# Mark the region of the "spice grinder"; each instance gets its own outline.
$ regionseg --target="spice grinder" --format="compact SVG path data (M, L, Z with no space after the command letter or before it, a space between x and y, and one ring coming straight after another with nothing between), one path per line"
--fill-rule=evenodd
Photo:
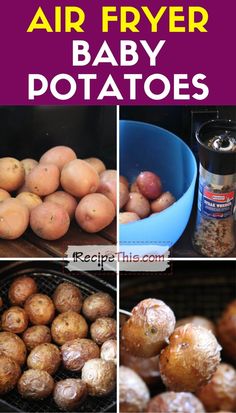
M229 120L220 120L219 119L209 121L201 125L196 133L196 137L198 144L199 158L200 162L199 169L199 183L198 196L197 215L193 238L193 245L196 250L203 255L210 257L218 257L227 256L233 250L235 245L234 226L234 211L236 184L236 122Z

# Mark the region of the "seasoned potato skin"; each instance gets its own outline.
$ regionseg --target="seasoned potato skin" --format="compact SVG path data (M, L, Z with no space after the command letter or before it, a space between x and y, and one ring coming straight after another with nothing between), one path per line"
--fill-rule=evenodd
M115 363L113 364L117 364L117 342L115 339L111 339L104 342L101 347L101 358L106 361L111 361Z
M0 353L0 394L4 394L8 392L14 388L21 374L21 370L19 364L14 360L10 358L5 355Z
M111 392L115 388L116 374L116 368L114 363L110 361L105 361L101 359L97 358L98 359L92 359L87 361L82 369L82 379L87 385L89 395L94 396L100 397L105 396Z
M25 344L28 350L30 351L37 346L44 343L50 343L51 341L51 337L50 328L44 325L37 325L30 327L24 332L22 337Z
M56 383L53 396L55 402L59 408L59 409L69 411L77 411L78 407L83 403L87 396L87 388L86 383L79 379L67 378L69 379L62 380Z
M207 383L212 377L220 362L220 352L221 348L212 332L203 327L187 324L177 328L170 337L169 345L161 352L159 364L162 380L166 386L171 390L179 392L184 391L194 392L203 385Z
M53 340L58 344L62 345L68 341L78 338L86 338L88 331L88 326L86 320L81 315L77 313L72 311L68 311L57 316L53 321L51 328L51 332Z
M92 294L85 299L83 304L82 311L85 317L91 321L95 321L97 318L104 317L111 317L115 311L115 307L114 302L112 298L109 294L101 292L100 292Z
M58 312L63 313L69 311L71 311L80 312L82 307L83 300L82 295L80 289L76 286L70 283L66 282L64 282L59 285L54 292L52 298L55 306Z
M60 351L57 346L51 343L44 343L37 346L32 350L27 359L27 365L29 369L43 370L48 372L51 375L55 374L59 367L61 362L61 355Z
M23 276L15 279L11 285L9 289L8 296L10 301L12 305L23 306L26 300L33 294L37 293L38 288L37 287L36 281L32 278L27 276Z
M23 373L19 380L17 385L18 391L23 398L36 400L40 400L44 399L49 396L52 392L54 388L54 380L48 372L39 370L29 369Z
M9 357L16 361L19 365L23 365L25 363L27 354L26 347L23 341L20 337L13 333L9 332L0 332L0 354L4 354Z
M16 306L13 306L3 312L1 319L2 330L14 333L21 333L26 330L26 329L28 325L28 316L25 310L20 307Z
M3 157L5 158L0 158L0 188L5 190L9 192L15 191L23 185L25 174L24 168L20 161L14 158L10 157Z
M147 404L150 398L150 394L148 388L140 376L136 372L129 368L124 366L120 366L119 375L119 392L120 408L120 412L144 412L147 406Z
M153 357L159 354L161 350L166 344L169 337L175 329L175 317L173 312L163 301L150 298L142 301L133 308L131 317L127 321L122 327L121 338L124 346L129 353L138 357L147 357L145 358Z
M236 344L235 346L236 340L236 299L230 303L228 305L225 309L221 317L218 322L217 327L217 335L225 353L234 360L236 360Z
M34 325L45 325L50 324L54 317L55 313L55 308L51 298L44 294L32 294L26 301L24 307L25 310L28 315L30 322Z
M193 394L186 392L174 393L176 392L166 392L158 395L154 397L149 401L147 409L147 413L152 413L156 412L161 413L171 412L182 413L204 413L205 410L202 404Z
M204 327L209 330L215 335L216 335L216 328L213 322L210 320L204 317L196 315L197 316L192 316L177 320L176 324L176 328L183 325L191 323L191 324Z
M97 318L92 324L90 328L90 333L92 338L98 345L102 345L104 342L110 339L115 339L116 337L116 320L113 319L108 317Z
M62 360L65 368L71 371L80 371L84 365L86 361L95 358L99 358L100 354L100 350L98 346L97 346L95 342L89 339L75 339L65 343L61 348Z

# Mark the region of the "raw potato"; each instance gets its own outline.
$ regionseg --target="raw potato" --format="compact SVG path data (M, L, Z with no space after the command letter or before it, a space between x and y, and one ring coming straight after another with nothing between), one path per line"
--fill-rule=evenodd
M130 188L130 192L141 193L141 191L140 191L138 186L137 181L135 181L131 184Z
M23 373L17 385L18 391L23 398L35 400L41 400L47 398L52 392L54 388L54 380L48 372L39 370L29 369Z
M185 325L190 323L196 326L200 326L204 327L209 330L215 335L216 335L216 329L214 323L210 320L204 317L200 316L191 316L178 320L176 323L176 328L180 326Z
M26 176L25 183L30 192L34 193L40 196L45 196L50 194L56 191L59 186L60 182L60 172L57 166L53 164L47 164L45 165L39 164Z
M129 187L129 183L126 177L121 175L119 177L119 182L124 184L128 189Z
M141 194L133 192L135 193L129 193L129 198L124 208L125 211L128 212L136 213L140 218L144 218L148 216L150 213L150 206L149 201Z
M25 363L27 354L26 347L23 341L20 337L13 333L9 332L0 332L0 354L4 354L14 360L20 365L22 365Z
M29 212L28 208L24 205L17 199L9 198L0 203L0 238L5 239L13 240L19 238L26 230L28 226L29 222Z
M34 160L36 159L26 158L21 161L21 165L22 164L25 171L25 176L26 176L31 172L34 167L38 165L38 161Z
M97 190L97 192L102 194L106 196L110 201L112 201L113 204L116 208L117 202L117 181L116 179L112 179L104 182L101 181ZM128 189L125 186L126 190Z
M128 188L124 183L120 182L119 187L119 207L121 210L128 201L129 199L129 193Z
M63 207L67 212L71 220L74 218L76 208L78 204L77 200L71 195L63 191L58 191L54 193L49 195L44 198L44 201L48 201L53 202Z
M96 170L99 175L104 171L106 170L106 167L104 163L99 158L91 157L89 158L83 159L87 162L92 166L93 166L95 170Z
M35 347L30 353L27 359L27 365L29 369L33 369L47 371L50 375L54 375L58 369L60 365L61 361L61 356L60 351L56 345L49 343L44 343Z
M76 210L75 215L76 220L80 227L86 231L90 233L94 233L100 231L106 227L112 222L115 217L115 208L113 204L107 197L102 194L95 193L85 196L79 203Z
M108 169L106 170L100 174L100 182L102 183L113 180L117 181L117 171L112 169Z
M133 355L139 357L152 357L158 355L163 347L165 346L168 341L169 336L173 333L175 326L175 317L173 312L163 301L149 298L144 300L139 303L132 309L131 316L124 324L122 329L121 338L124 346L127 351Z
M111 361L117 364L117 341L113 339L111 339L104 342L101 347L101 359L102 359L106 361Z
M3 301L1 295L0 297L0 308L4 307L3 306Z
M4 394L8 392L14 388L21 374L21 370L19 364L18 364L12 359L3 354L0 354L0 394Z
M115 387L116 375L116 368L114 363L110 361L106 361L98 358L97 359L93 359L86 362L82 370L82 374L81 378L87 385L88 390L88 394L92 396L101 397L108 395Z
M41 204L42 204L42 202L41 198L37 195L33 193L27 192L21 192L21 193L17 195L16 199L17 199L30 210L28 211L30 212L37 206Z
M33 295L29 297L25 303L24 308L28 315L30 322L34 325L46 325L51 323L54 317L55 313L55 308L51 298L44 294L33 294Z
M11 195L5 190L0 188L0 203L4 201L6 199L11 198Z
M186 392L174 393L176 392L166 392L158 395L154 397L149 401L148 406L146 411L149 413L165 413L169 412L184 413L204 413L205 410L202 404L193 394Z
M116 337L116 320L113 319L108 317L102 317L104 318L99 318L94 321L91 326L90 329L91 336L94 341L99 345L101 345L106 341L110 339L115 339Z
M130 412L142 412L146 411L146 409L150 396L149 389L139 375L131 369L125 366L121 366L119 372L119 391L120 411L125 413Z
M70 219L68 214L65 209L61 206L57 204L52 202L46 201L32 210L30 218L30 225L35 234L42 238L46 240L55 240L60 238L65 235L69 228L70 224Z
M220 362L220 352L221 348L212 332L202 327L189 324L177 328L171 336L169 344L160 354L160 371L163 383L171 390L176 391L187 391L194 392L199 388L210 380L215 372Z
M159 366L159 356L156 356L148 358L136 357L126 351L122 345L120 352L121 364L132 369L141 377L148 386L158 386L161 382Z
M162 184L159 176L152 172L146 171L142 172L141 172L137 178L137 184L139 189L142 194L142 195L151 200L155 200L156 199L161 195L162 191Z
M83 300L82 295L80 289L76 286L68 282L66 282L59 284L59 285L54 292L53 296L52 297L54 304L58 312L63 313L69 311L74 311L79 313L82 307Z
M112 298L109 294L101 292L96 293L92 294L85 299L83 304L82 311L85 317L91 321L95 321L97 318L104 317L111 317L115 311L115 307L114 302Z
M64 146L57 146L50 149L44 153L40 159L40 163L43 164L52 164L56 165L61 171L65 164L77 158L76 154L70 147Z
M59 408L64 411L78 411L79 406L83 403L87 396L87 388L86 383L79 379L67 378L69 379L61 380L56 383L53 396L55 402Z
M236 360L236 344L235 346L236 340L236 300L235 300L230 303L227 306L218 322L217 329L217 335L225 353L234 360Z
M164 192L164 193L160 195L157 199L152 202L151 203L151 208L152 212L157 213L155 212L160 212L166 209L172 205L176 200L174 196L169 192Z
M53 321L51 328L51 332L53 340L58 344L62 345L68 341L78 338L86 338L88 331L88 326L86 321L81 315L73 311L69 311L58 315Z
M119 213L119 224L126 224L132 222L134 222L140 220L140 218L136 213L132 212L123 212Z
M61 351L63 363L65 368L71 371L77 372L81 370L85 363L87 361L94 358L99 358L100 354L100 350L97 344L93 341L89 339L85 339L75 339L67 342L61 347Z
M14 158L8 157L3 157L5 158L0 158L0 188L10 192L14 191L18 189L23 185L25 177L25 172L23 166L20 161Z
M96 192L98 188L99 184L99 176L96 170L89 164L85 161L80 159L76 159L67 163L63 168L61 174L61 184L64 190L74 196L81 198L88 194Z
M29 327L24 333L22 337L25 344L28 350L30 351L37 346L44 343L50 343L51 341L51 335L50 328L44 325L34 325L36 326Z
M28 276L21 276L17 278L16 278L10 286L8 293L8 297L12 305L14 305L23 306L26 300L33 294L37 293L38 288L36 283L34 279Z
M28 316L25 310L20 307L17 306L13 306L3 312L1 319L1 326L4 331L6 331L14 333L21 333L26 330L26 329L28 325Z

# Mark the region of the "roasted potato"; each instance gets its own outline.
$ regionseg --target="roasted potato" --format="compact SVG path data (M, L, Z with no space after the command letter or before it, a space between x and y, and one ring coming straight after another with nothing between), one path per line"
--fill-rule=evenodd
M92 338L98 345L102 345L105 341L116 338L116 320L113 319L108 317L103 317L95 320L92 324L90 328L90 333Z
M51 323L54 317L55 313L55 308L51 298L44 294L32 294L26 301L24 307L25 310L28 315L30 322L34 325L46 325Z
M53 396L55 402L59 408L64 411L76 411L82 403L83 403L87 396L87 388L86 383L79 379L67 378L69 379L62 380L56 383Z
M33 294L37 293L37 289L38 290L36 281L31 277L25 275L20 277L16 278L10 286L8 293L8 296L10 301L12 305L21 306L23 306L26 300Z
M14 198L9 198L4 200L4 201L0 203L0 238L5 239L13 240L19 238L26 230L29 224L29 211L27 207L21 203L18 199Z
M19 365L16 361L9 357L1 353L0 354L0 394L4 394L8 392L14 388L21 374L21 370Z
M0 310L3 306L3 301L1 295L0 298Z
M82 307L83 300L82 295L80 289L76 286L72 284L67 282L64 282L60 284L59 285L54 292L52 298L55 306L58 312L63 313L69 311L71 311L80 312L80 311Z
M56 165L59 169L61 171L65 164L77 158L76 153L69 147L61 145L62 146L56 146L50 149L44 153L40 159L40 163L43 164L52 164Z
M110 361L106 361L99 358L89 360L85 363L82 369L82 374L81 378L87 385L88 390L88 394L92 396L101 397L105 396L111 392L115 388L116 376L116 368L114 363Z
M119 224L126 224L130 222L134 222L138 220L140 220L140 218L136 213L130 212L122 212L120 213L119 214Z
M80 159L75 159L65 164L61 172L61 185L65 191L72 195L76 197L81 198L88 194L94 193L97 189L99 184L99 176L95 168L85 161Z
M70 224L70 219L68 214L66 210L61 206L52 202L46 201L32 210L30 218L30 224L31 228L35 234L44 239L49 240L55 240L60 238L65 235L69 228Z
M25 177L25 173L24 168L20 161L14 158L8 157L3 157L5 158L0 158L0 188L9 192L10 192L14 191L18 189L23 185Z
M92 294L85 299L83 304L82 311L85 317L91 321L95 321L97 318L104 317L111 317L115 311L115 307L114 302L112 298L109 294L101 292L100 292Z
M1 326L4 331L15 333L21 333L26 330L29 321L28 316L25 310L20 307L16 306L13 306L3 312L1 319Z
M133 193L129 193L129 198L127 202L124 207L124 210L127 212L136 213L140 218L144 218L148 216L150 213L150 204L148 200L141 194L135 192Z
M44 343L35 347L30 353L27 359L27 365L29 369L43 370L48 372L50 375L54 375L58 369L60 365L61 361L61 355L60 351L56 345L49 343Z
M44 198L44 201L49 201L57 204L63 207L67 212L71 221L74 217L76 208L78 203L76 199L71 195L63 191L58 191L49 195Z
M88 326L86 321L81 315L77 313L72 311L68 311L57 316L53 321L51 328L51 332L53 340L58 344L62 345L68 341L78 338L86 338L88 331Z
M218 322L217 327L217 335L225 353L234 360L236 360L236 304L236 299L230 303L228 305L225 309L221 317Z
M148 406L146 411L150 413L156 413L154 412L163 413L170 413L174 412L179 413L204 413L205 410L202 404L193 394L186 392L174 393L176 392L164 392L154 397L149 401Z
M102 160L99 159L94 157L90 157L90 158L83 159L87 162L92 166L93 166L95 170L96 170L99 175L106 170L106 167Z
M27 352L26 347L24 343L20 337L13 333L9 332L0 332L0 354L4 354L9 357L16 361L19 365L23 365L25 363L26 359Z
M28 211L31 212L35 207L39 205L43 202L41 198L37 195L33 193L27 192L22 192L16 196L16 200L17 199L30 210Z
M29 327L23 334L22 338L28 350L30 351L37 346L44 343L50 343L51 341L51 335L50 328L44 325L34 325L36 326Z
M96 343L89 339L85 339L75 339L67 342L61 347L61 351L63 364L65 368L71 371L80 371L84 365L86 361L95 358L99 358L100 354L100 350Z
M142 412L146 411L146 409L150 396L149 389L139 375L131 369L125 366L121 366L119 372L119 394L120 408L120 412Z
M41 400L46 398L53 392L54 386L54 381L50 374L46 371L42 371L33 369L25 370L20 378L17 385L18 391L23 398L37 400Z
M111 361L117 364L117 342L115 339L111 339L104 342L101 347L101 358L106 361Z
M29 190L29 192L33 193L39 196L45 196L50 194L56 191L59 186L60 182L60 172L57 166L53 164L47 164L43 165L39 164L33 168L31 172L26 176L25 182L26 186Z
M196 315L198 316L192 316L177 320L176 324L176 328L190 323L197 326L201 326L204 327L209 330L215 335L216 333L216 329L214 323L210 320L204 317L200 316Z

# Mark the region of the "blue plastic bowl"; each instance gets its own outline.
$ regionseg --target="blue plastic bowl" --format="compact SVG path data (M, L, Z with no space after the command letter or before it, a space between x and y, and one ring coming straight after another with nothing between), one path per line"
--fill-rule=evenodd
M141 220L127 224L120 225L120 243L122 247L135 245L144 246L155 246L155 251L162 254L175 244L182 234L188 222L193 204L194 192L197 174L197 165L193 154L187 145L178 137L172 133L162 128L147 123L132 121L120 121L120 174L128 178L129 182L133 182L139 173L146 170L154 172L159 175L163 183L164 191L169 191L176 197L176 202L167 209L160 213ZM147 247L144 253L148 253Z

